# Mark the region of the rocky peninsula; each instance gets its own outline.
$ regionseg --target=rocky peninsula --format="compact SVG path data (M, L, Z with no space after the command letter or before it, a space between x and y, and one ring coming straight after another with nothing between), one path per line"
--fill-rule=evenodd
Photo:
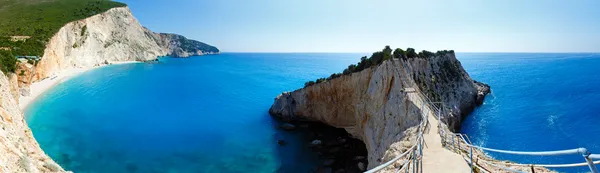
M290 92L286 92L276 97L268 113L285 121L309 121L320 122L338 128L342 128L354 138L364 142L368 156L368 169L372 168L385 162L406 150L416 142L416 128L424 117L421 108L423 104L442 103L447 106L442 111L441 121L448 125L452 131L459 130L462 119L467 115L478 105L482 103L483 99L490 91L489 86L471 78L456 58L454 51L424 52L417 55L413 52L407 54L402 51L390 58L391 49L387 47L383 52L385 56L373 62L371 66L363 69L346 71L342 74L333 74L329 79L321 79L314 83L307 83L306 87ZM415 97L408 94L418 92L419 96ZM426 107L440 107L440 105L426 105ZM378 56L374 53L371 58ZM353 69L352 64L348 69Z
M65 171L43 152L34 138L24 119L24 115L20 108L24 108L26 104L49 87L78 73L100 66L116 63L153 61L162 56L185 57L208 54L218 54L219 50L216 47L175 34L155 33L142 26L132 14L127 6L113 8L106 11L81 20L69 22L50 38L46 45L43 55L39 61L22 61L17 63L17 74L11 73L5 74L0 72L0 154L0 172L61 172Z

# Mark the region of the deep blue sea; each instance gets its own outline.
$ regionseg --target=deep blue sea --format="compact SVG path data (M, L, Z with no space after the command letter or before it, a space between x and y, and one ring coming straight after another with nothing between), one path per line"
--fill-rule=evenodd
M468 116L462 126L461 131L469 135L475 144L492 148L523 151L541 151L571 149L581 147L586 148L592 152L600 154L600 54L550 54L528 53L491 54L485 53L461 53L457 55L472 78L490 84L493 93L485 99L484 105ZM507 155L494 153L487 153L496 158L515 161L523 163L575 163L586 162L581 155L554 157L540 157ZM558 169L559 171L574 172L589 172L587 166L573 169Z
M300 172L309 172L320 163L316 155L303 145L307 140L297 132L282 132L277 127L277 123L267 113L275 95L302 87L304 82L339 72L352 63L356 63L363 54L224 53L219 55L193 57L185 59L163 58L156 64L126 64L109 66L86 72L54 87L42 95L25 110L27 121L43 150L65 168L77 172ZM464 122L462 132L467 133L476 144L499 149L534 151L566 149L585 147L594 152L600 152L600 54L468 53L458 53L457 56L472 78L491 85L493 93L487 97L483 106L478 108ZM584 161L581 156L540 158L536 157L511 156L489 153L492 157L529 163L572 163ZM280 147L277 143L278 138L286 140L288 144ZM567 169L571 172L586 171L585 167L579 170Z

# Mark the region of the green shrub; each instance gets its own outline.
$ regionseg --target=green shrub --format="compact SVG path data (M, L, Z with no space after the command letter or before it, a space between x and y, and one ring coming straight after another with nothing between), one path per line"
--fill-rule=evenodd
M392 58L392 50L388 44L382 51L383 53L383 61L388 60Z
M315 82L313 81L309 81L305 83L305 87L310 86L315 84Z
M393 53L393 57L397 59L404 59L406 58L406 54L405 51L399 48L396 48Z
M449 53L452 53L453 55L454 51L455 50L441 50L436 52L436 56L444 56Z
M354 64L349 65L343 72L343 76L344 75L350 74L356 71L356 65Z
M364 57L361 57L361 61L358 64L355 71L352 72L361 71L366 68L370 67L370 61L366 56L362 56Z
M326 79L324 78L320 78L318 79L317 79L315 83L320 83L326 81Z
M409 48L405 51L399 48L392 51L391 46L387 46L381 51L375 52L368 58L365 56L361 57L359 62L356 65L354 64L349 65L342 73L335 73L326 78L320 78L315 81L310 81L305 83L305 87L320 83L329 80L337 78L343 75L347 75L351 74L355 72L359 72L372 66L376 66L388 60L393 58L398 59L403 58L401 59L418 58L420 57L425 58L432 57L436 55L444 55L448 53L454 53L454 50L445 50L436 52L436 54L425 50L417 54L414 48ZM418 81L420 80L416 76L412 76ZM454 74L457 72L448 72Z
M333 73L335 74L331 74L330 77L327 78L327 80L329 80L337 78L341 76L343 74L339 73Z
M83 37L85 34L87 29L87 25L86 25L82 27L81 35L79 35Z
M418 57L418 55L415 51L415 49L411 48L407 48L406 53L407 58L414 58Z
M424 58L426 58L433 57L435 54L426 50L422 50L419 54L419 57Z
M384 59L384 53L380 51L373 53L370 58L371 62L371 65L376 64L380 64Z
M10 51L6 51L2 50L1 52L0 50L0 70L4 73L15 72L16 68L17 59L12 55Z

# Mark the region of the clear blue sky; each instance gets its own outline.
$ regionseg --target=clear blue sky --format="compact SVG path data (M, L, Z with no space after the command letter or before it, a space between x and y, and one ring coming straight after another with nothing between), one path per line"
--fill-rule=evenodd
M216 46L225 52L373 52L387 45L404 48L411 47L430 50L451 49L461 52L600 52L600 0L425 0L413 1L389 0L224 0L121 0L127 3L142 24L154 31L176 33Z

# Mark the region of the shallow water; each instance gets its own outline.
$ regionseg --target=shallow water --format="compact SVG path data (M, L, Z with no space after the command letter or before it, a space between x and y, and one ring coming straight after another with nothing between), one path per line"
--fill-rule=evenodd
M309 141L296 132L283 132L278 129L275 121L267 114L275 96L283 92L302 87L305 81L328 76L332 73L341 71L350 64L358 61L362 54L295 54L225 53L219 55L201 56L184 59L164 58L157 64L126 64L109 66L86 72L54 87L34 101L25 111L27 121L43 150L66 169L78 172L250 172L310 172L320 163L316 155L303 145ZM284 147L277 144L277 139L284 139L287 143Z
M563 54L515 53L459 53L457 56L472 78L489 84L492 88L492 94L487 97L483 106L475 110L473 114L467 117L460 131L469 135L475 144L493 148L522 151L538 151L570 149L584 147L594 153L600 153L600 79L600 54ZM492 157L526 163L578 163L586 161L579 155L554 157L539 157L507 155L494 153L489 153ZM559 171L574 172L585 172L590 171L586 166L574 169L559 169Z

